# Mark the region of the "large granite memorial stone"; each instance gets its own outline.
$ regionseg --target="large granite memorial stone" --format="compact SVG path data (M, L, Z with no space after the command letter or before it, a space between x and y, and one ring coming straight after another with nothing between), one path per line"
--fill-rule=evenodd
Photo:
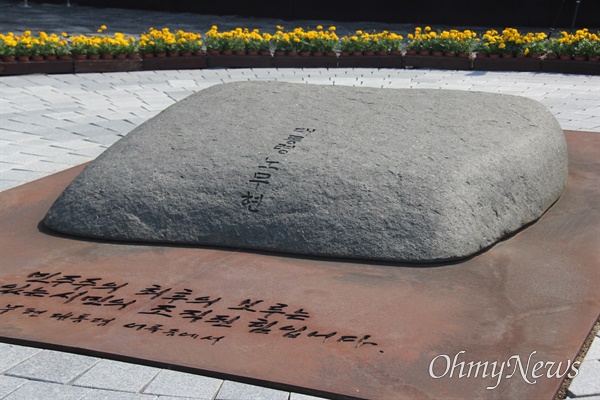
M212 86L177 103L132 131L89 165L59 197L43 222L53 230L82 237L116 240L224 246L311 255L412 262L452 260L472 256L540 217L558 198L566 185L567 161L565 140L558 122L543 105L531 99L499 94L444 90L382 89L265 82L239 82Z

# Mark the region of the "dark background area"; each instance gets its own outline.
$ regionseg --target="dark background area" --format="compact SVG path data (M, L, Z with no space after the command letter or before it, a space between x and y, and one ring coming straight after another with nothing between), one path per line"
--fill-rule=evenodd
M73 0L73 4L108 7L183 12L218 15L237 15L246 17L277 18L288 20L305 19L343 21L362 21L427 24L493 26L512 27L516 26L557 27L570 27L574 18L578 0L511 0L489 1L405 1L307 1L293 0L267 1L257 0L241 2L189 0ZM600 0L580 0L575 27L599 28L600 24ZM44 0L45 3L65 4L65 0Z

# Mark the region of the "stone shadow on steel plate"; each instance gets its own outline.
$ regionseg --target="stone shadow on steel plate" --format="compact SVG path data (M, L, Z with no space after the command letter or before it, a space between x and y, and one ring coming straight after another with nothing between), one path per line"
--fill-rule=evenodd
M485 253L494 247L498 243L509 240L522 231L527 229L539 220L538 218L504 237L498 242L493 243L474 254L463 258L430 262L399 262L349 258L303 255L273 251L267 251L243 248L232 249L224 246L204 245L180 244L164 242L154 242L150 245L155 247L199 249L227 251L239 251L249 254L254 254L258 256L275 256L296 259L320 261L339 262L350 264L362 264L367 263L374 265L392 267L417 268L436 268L449 266L463 263L473 259ZM110 243L115 245L138 246L149 246L148 242L129 242L114 240L87 238L63 233L52 230L45 225L42 219L37 226L38 231L43 234L75 241L81 241L93 243ZM550 207L542 216L551 209Z

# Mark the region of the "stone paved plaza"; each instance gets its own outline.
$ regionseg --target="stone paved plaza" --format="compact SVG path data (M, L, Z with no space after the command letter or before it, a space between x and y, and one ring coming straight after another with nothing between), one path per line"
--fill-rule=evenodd
M600 76L515 72L501 72L412 69L207 69L61 75L0 76L0 190L6 190L92 160L134 128L169 106L195 92L223 82L265 80L331 85L361 86L379 88L421 88L467 90L512 94L537 99L551 111L565 130L600 132ZM11 399L253 399L309 400L314 397L191 374L37 348L0 343L0 398ZM145 13L143 20L135 10L96 10L75 6L79 18L76 26L68 26L74 20L65 18L66 10L58 6L33 5L31 15L14 3L1 2L0 32L22 29L53 29L84 32L101 23L110 23L112 17L119 23L129 15L134 23L130 32L141 32L149 24L175 26L175 21L187 21L183 28L192 30L195 17L200 23L198 32L205 28L207 18L186 14L184 18L166 13ZM568 392L570 398L600 399L600 336L597 336ZM225 28L240 23L236 17L213 17ZM260 26L279 22L253 20ZM155 23L146 19L153 15L159 20ZM43 15L39 23L34 16Z
M343 85L382 88L422 88L468 90L510 94L528 97L542 102L556 117L564 129L600 132L598 92L600 78L596 76L513 72L371 69L203 69L205 70L149 71L63 75L30 75L2 77L0 81L1 96L2 140L0 168L1 173L0 188L4 190L91 160L124 135L165 108L195 92L219 83L236 81L269 80L327 85Z

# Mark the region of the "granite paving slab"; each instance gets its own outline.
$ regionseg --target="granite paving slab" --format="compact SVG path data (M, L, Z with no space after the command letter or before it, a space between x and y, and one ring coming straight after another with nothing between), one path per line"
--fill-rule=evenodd
M596 379L600 377L600 361L596 360L589 361L585 361L582 363L578 373L583 379L574 381L570 386L568 392L576 396L590 396L600 392L600 379Z
M12 377L10 376L0 376L0 396L3 398L13 392L26 383L28 383L26 379Z
M111 390L127 392L139 392L147 386L159 374L160 370L151 367L127 363L111 360L101 360L74 381L72 385L91 388Z
M21 347L15 347L4 343L0 343L0 352L2 353L2 357L0 359L0 372L3 372L28 359L41 351L42 350L37 349Z
M209 247L153 246L77 239L45 231L39 223L50 205L82 168L76 168L3 192L0 196L0 264L0 337L2 341L54 346L65 350L199 373L213 377L325 397L392 398L552 398L571 369L572 363L598 315L599 306L598 195L599 134L566 132L571 172L565 193L539 221L486 252L466 261L417 267L404 264L354 262L325 258L307 258ZM486 363L487 375L474 376L477 362ZM491 375L492 368L506 368Z
M191 374L185 374L174 371L162 370L144 390L144 394L150 394L164 396L190 397L202 398L208 400L212 400L223 383L222 380Z
M85 397L90 391L90 389L53 383L33 381L28 381L2 399L5 400L38 400L49 399L72 400L79 400Z
M6 375L24 378L34 378L41 381L59 383L64 384L70 382L93 367L99 360L92 357L83 357L71 354L51 351L45 351L35 355L6 372ZM57 365L62 366L57 369Z

